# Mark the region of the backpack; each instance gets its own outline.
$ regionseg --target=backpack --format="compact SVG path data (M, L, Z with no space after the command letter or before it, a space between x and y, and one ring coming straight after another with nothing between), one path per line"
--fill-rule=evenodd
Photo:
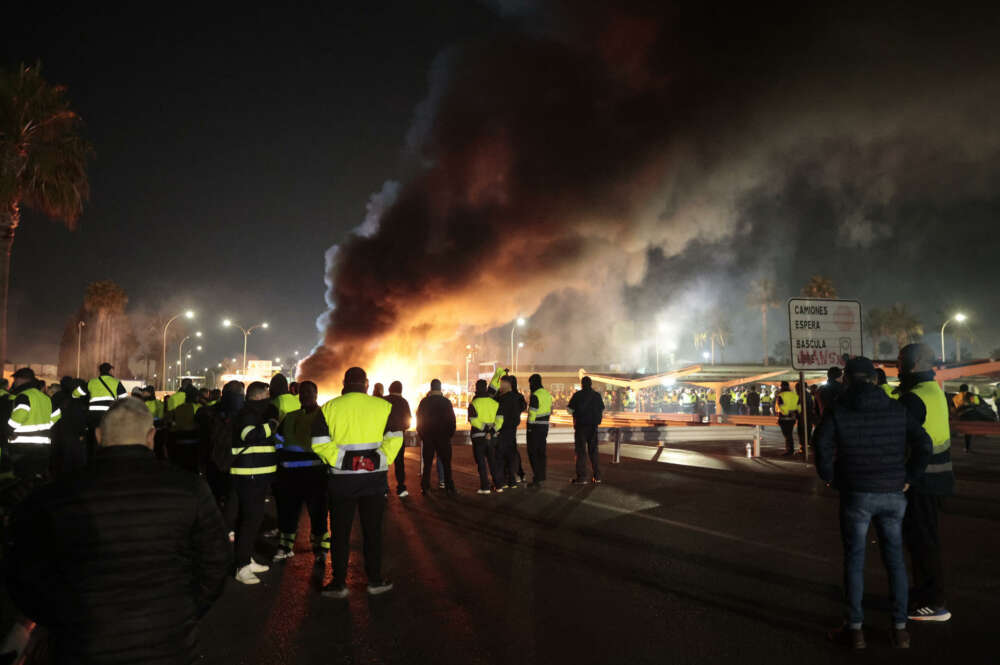
M219 471L228 473L232 465L233 459L232 449L233 445L233 418L228 414L218 413L211 422L209 439L210 445L209 458Z

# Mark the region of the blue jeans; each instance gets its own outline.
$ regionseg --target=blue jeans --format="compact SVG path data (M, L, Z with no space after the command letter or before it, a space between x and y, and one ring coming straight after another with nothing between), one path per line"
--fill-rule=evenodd
M848 609L847 622L850 628L861 628L863 621L864 572L867 535L870 522L874 522L877 531L882 559L889 577L893 624L897 628L905 627L907 618L908 580L903 551L902 534L902 522L906 509L906 498L902 492L886 493L842 492L840 496L840 524L844 555L844 584Z

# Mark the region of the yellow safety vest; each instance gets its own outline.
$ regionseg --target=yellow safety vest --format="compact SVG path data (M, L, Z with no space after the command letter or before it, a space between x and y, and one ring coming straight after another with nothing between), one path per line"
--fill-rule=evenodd
M359 392L349 392L328 402L322 406L322 414L328 430L328 436L312 437L312 449L327 465L333 475L385 472L395 459L403 445L403 431L385 431L392 405L386 400ZM371 460L373 454L377 456L378 463L371 468L369 464L359 461L363 459Z
M485 436L487 427L498 431L502 426L504 420L502 415L498 415L498 409L499 405L497 401L490 397L477 397L472 400L470 406L474 408L476 412L476 416L470 419L470 426L475 430L470 435L471 438L480 438Z
M538 408L529 408L528 420L528 424L544 423L548 423L551 413L552 396L545 388L540 388L533 392L532 396L536 398L538 402Z
M923 427L932 440L933 446L933 454L937 454L950 449L950 434L949 411L945 394L936 381L926 381L917 384L910 392L918 396L925 405L926 415Z
M778 406L779 413L783 415L790 415L799 410L799 398L796 392L792 391L783 391L776 396L781 399L782 404Z
M278 419L279 423L284 419L287 414L302 409L301 404L298 397L289 393L285 393L272 399L272 403L277 408L279 416Z

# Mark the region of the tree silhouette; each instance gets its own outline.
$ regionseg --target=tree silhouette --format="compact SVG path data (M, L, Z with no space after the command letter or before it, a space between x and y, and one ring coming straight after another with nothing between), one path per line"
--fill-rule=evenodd
M86 170L87 159L92 155L92 147L80 134L81 120L70 108L63 87L49 84L41 77L39 64L33 67L21 65L16 68L0 70L0 242L0 362L5 361L7 349L7 313L11 254L16 231L21 221L22 205L73 228L89 195L89 186Z
M802 289L801 296L812 298L824 298L833 299L837 298L837 292L831 280L821 275L813 275Z
M773 281L765 278L752 283L747 296L747 303L748 307L759 309L761 313L762 333L762 346L765 366L769 364L767 338L767 313L769 308L776 308L780 306Z

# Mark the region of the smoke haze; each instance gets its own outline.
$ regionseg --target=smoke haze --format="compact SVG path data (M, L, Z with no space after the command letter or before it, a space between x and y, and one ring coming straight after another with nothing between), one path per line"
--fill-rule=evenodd
M983 260L941 247L940 236L995 219L1000 181L1000 131L995 120L1000 100L996 9L922 11L906 5L873 9L864 4L740 9L655 3L494 2L506 26L486 40L451 47L434 62L427 99L419 107L406 145L419 166L402 184L391 182L373 197L362 226L327 254L328 311L320 317L321 343L302 365L301 376L334 382L345 369L390 352L405 357L487 332L523 314L545 331L544 356L549 363L630 360L638 366L646 361L639 348L608 348L615 320L666 321L681 341L708 311L731 310L733 329L748 328L746 349L759 349L759 319L743 305L748 280L768 276L782 286L779 298L795 295L810 273L824 273L868 302L892 302L920 295L915 305L930 316L946 288L932 280L923 264L930 256L948 263L941 273L961 279L963 260Z

